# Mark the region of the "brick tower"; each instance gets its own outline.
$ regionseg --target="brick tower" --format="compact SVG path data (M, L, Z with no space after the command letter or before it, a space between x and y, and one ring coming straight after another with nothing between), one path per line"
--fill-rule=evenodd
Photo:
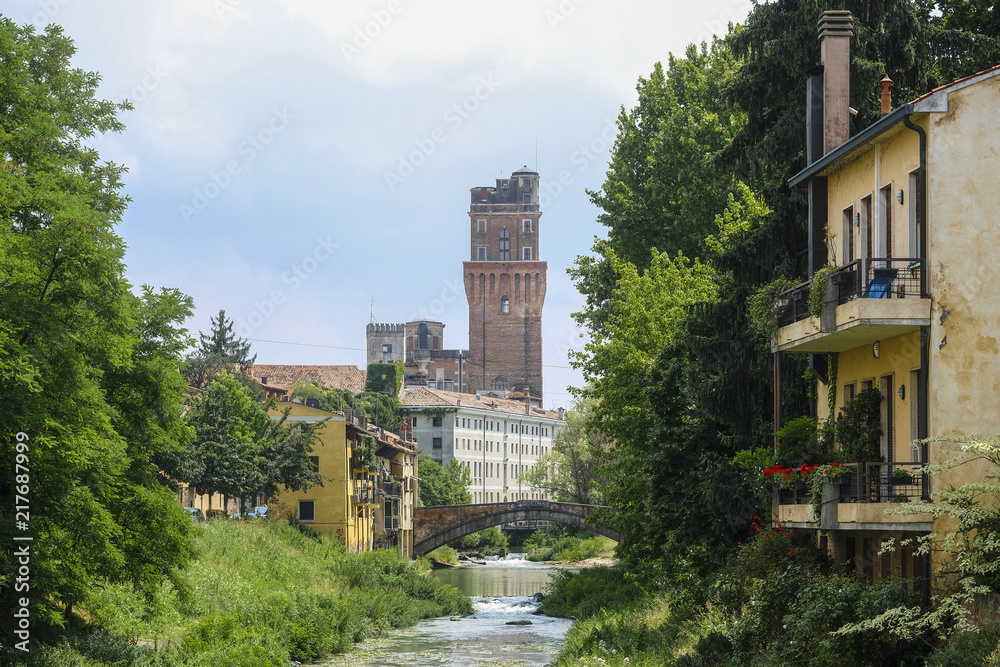
M541 319L546 287L547 263L539 260L539 173L524 167L505 179L497 179L495 187L477 187L471 189L470 222L470 261L463 262L465 287L469 308L469 358L467 367L468 391L529 391L532 397L542 398L542 350Z

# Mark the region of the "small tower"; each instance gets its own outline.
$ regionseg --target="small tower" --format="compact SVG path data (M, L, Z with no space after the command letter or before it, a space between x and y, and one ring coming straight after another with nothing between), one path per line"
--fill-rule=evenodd
M539 173L523 166L507 179L497 179L495 187L477 187L471 189L470 220L470 260L463 263L465 288L469 307L469 359L467 363L468 391L529 391L532 397L542 398L542 350L541 319L546 287L547 263L539 260Z
M366 326L367 352L367 363L392 363L403 360L405 355L404 342L404 324L386 323L370 323Z

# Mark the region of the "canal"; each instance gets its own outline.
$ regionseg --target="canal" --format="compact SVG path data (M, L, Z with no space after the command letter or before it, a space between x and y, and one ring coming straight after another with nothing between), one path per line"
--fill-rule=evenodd
M391 637L365 642L355 647L349 654L334 657L322 663L324 667L372 666L387 667L418 667L433 666L466 667L492 665L515 667L541 667L554 661L572 624L570 620L534 615L539 605L531 599L534 594L545 590L555 568L515 558L489 562L484 565L465 564L462 568L433 571L432 576L457 587L473 598L474 614L456 621L446 617L426 620ZM531 622L523 625L511 625L512 622Z

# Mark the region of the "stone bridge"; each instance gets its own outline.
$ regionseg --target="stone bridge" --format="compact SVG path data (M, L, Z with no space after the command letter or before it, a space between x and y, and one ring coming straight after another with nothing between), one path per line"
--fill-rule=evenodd
M521 521L551 521L584 528L618 541L622 538L617 531L591 521L592 514L599 509L608 509L600 506L556 502L545 500L520 500L514 502L426 507L416 508L414 518L414 545L413 552L415 556L423 555L460 537L495 526Z

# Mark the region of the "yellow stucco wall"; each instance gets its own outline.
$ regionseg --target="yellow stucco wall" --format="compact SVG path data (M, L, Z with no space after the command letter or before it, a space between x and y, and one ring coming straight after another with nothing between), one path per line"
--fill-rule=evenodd
M343 415L334 414L297 404L283 403L269 412L272 417L279 417L285 409L291 409L286 424L293 426L300 421L311 423L327 420L317 431L317 441L311 454L319 458L319 472L327 479L322 486L316 486L304 491L282 491L276 500L277 504L288 508L298 517L299 501L313 501L315 505L315 520L302 521L317 531L339 537L350 550L358 550L367 536L370 545L370 531L360 530L351 499L354 484L351 479L350 460L351 453L346 436L346 423Z

